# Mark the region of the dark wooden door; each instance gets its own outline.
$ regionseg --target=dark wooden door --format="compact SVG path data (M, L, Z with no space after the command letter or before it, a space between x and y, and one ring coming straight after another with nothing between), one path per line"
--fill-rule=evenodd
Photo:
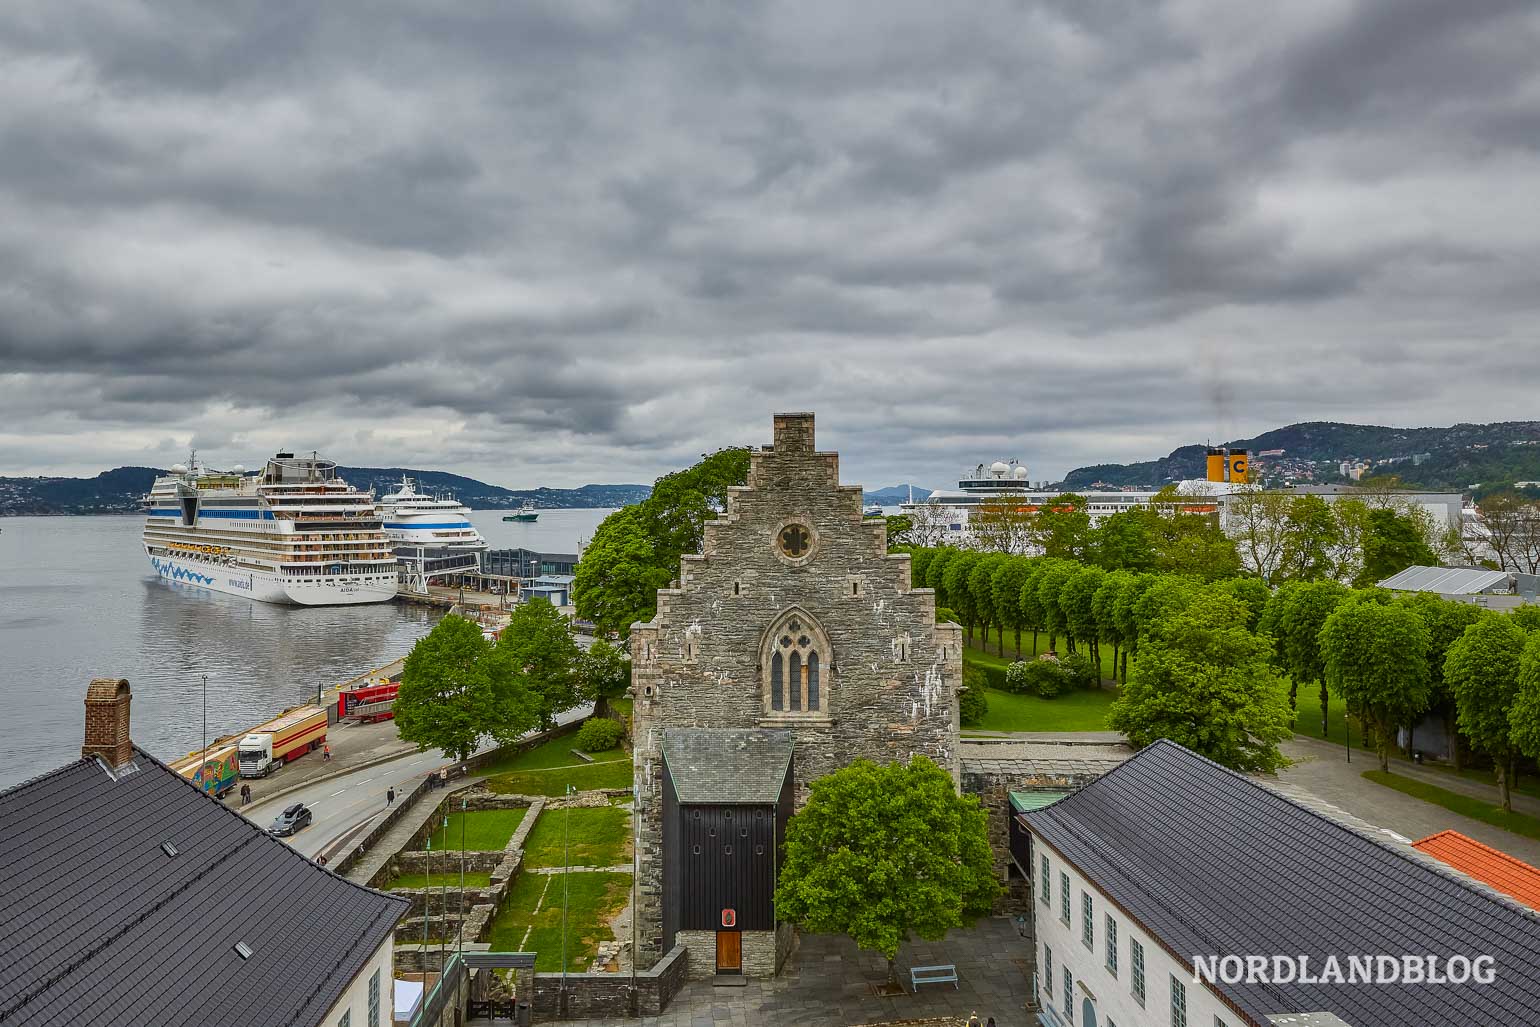
M741 934L737 931L718 931L716 935L716 969L718 973L741 973Z

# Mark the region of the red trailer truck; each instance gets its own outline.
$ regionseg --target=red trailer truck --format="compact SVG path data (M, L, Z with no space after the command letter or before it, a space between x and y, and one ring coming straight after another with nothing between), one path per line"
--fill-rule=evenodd
M338 720L353 717L364 723L393 718L393 704L399 689L399 681L379 679L368 684L338 691Z
M313 705L306 705L292 710L256 728L242 738L239 747L240 777L262 777L325 743L327 731L327 712L325 708Z

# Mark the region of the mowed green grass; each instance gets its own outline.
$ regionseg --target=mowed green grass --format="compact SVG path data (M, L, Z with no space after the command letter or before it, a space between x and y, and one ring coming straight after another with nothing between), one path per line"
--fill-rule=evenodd
M964 725L962 731L1060 731L1067 732L1108 730L1106 719L1108 711L1117 694L1116 690L1105 689L1069 691L1051 700L1031 695L1012 693L987 687L988 712L980 722ZM1003 658L976 647L964 648L964 662L1003 668L1014 662L1009 633L1007 637L1007 656ZM1105 672L1110 679L1110 652L1105 652L1103 662ZM1023 651L1024 657L1030 659L1030 636ZM1041 642L1046 648L1046 636Z
M544 810L524 843L524 868L575 866L603 867L628 863L627 845L631 830L630 811L613 806Z
M425 874L400 874L389 883L390 890L432 888L436 889L441 887L458 888L462 879L458 867L452 862L447 864L443 872L434 874L430 877ZM491 885L490 871L465 871L463 878L466 888L484 888Z
M576 745L576 734L569 734L551 740L531 750L484 766L480 772L488 775L487 786L490 790L510 794L559 796L565 794L569 785L579 790L631 787L632 771L629 753L620 748L593 754L594 763L584 762L571 751Z
M564 884L566 909L566 971L585 972L601 941L614 936L608 922L626 906L632 883L630 874L594 872L562 874L535 874L526 872L518 874L493 922L489 939L492 952L535 951L537 972L562 972Z
M1540 819L1521 813L1503 811L1499 805L1395 774L1376 770L1363 771L1362 776L1366 779L1442 807L1450 811L1532 839L1540 839Z
M463 813L456 811L447 816L448 828L441 822L430 838L432 850L496 851L504 848L527 812L525 808L474 811Z

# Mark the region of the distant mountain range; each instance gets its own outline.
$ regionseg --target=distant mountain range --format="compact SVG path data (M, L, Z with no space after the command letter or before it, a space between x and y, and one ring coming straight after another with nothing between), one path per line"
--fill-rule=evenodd
M474 509L505 509L520 506L527 500L542 508L607 508L636 503L650 495L651 487L637 484L592 484L573 489L538 488L530 490L511 490L448 472L395 468L338 467L338 473L350 483L362 489L373 488L377 496L394 489L404 475L415 479L419 490L429 493L443 490ZM146 467L120 467L89 478L51 477L0 477L0 516L95 514L138 512L141 498L164 471Z
M1540 420L1486 424L1459 424L1448 427L1402 428L1327 422L1302 422L1223 445L1250 450L1253 471L1265 484L1334 483L1354 480L1342 467L1364 476L1395 475L1407 486L1436 490L1489 492L1522 481L1540 481ZM1125 464L1098 464L1069 471L1062 485L1068 489L1089 489L1094 483L1115 486L1156 486L1205 476L1205 445L1189 445L1177 449L1161 459Z
M914 498L923 499L930 495L930 490L915 486L904 484L872 491L866 491L864 495L865 503L886 506L893 506L909 501L911 487Z

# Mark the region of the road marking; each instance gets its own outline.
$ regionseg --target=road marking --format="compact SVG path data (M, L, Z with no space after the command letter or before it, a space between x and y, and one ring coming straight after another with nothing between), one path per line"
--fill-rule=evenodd
M343 794L347 789L341 789L337 791L332 793L327 798L338 796Z

